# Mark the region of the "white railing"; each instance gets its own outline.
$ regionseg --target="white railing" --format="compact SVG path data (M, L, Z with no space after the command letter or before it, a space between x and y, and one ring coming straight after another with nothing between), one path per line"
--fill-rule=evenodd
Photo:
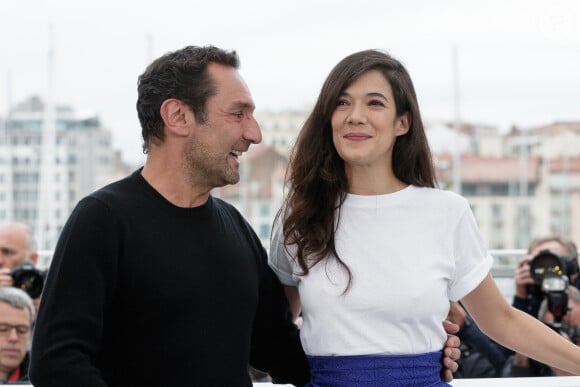
M564 377L548 377L526 378L506 378L472 379L457 379L449 383L454 387L513 387L580 387L580 376L566 376ZM290 387L293 385L285 385L266 383L254 383L254 387Z
M580 387L580 376L564 376L562 377L546 377L524 378L505 378L473 379L459 379L455 380L450 384L454 387L489 387L493 386L508 387L574 387Z
M449 383L454 387L515 387L580 387L580 376L574 376L572 377L548 377L526 378L499 378L477 379L457 379ZM254 383L254 387L264 387L268 386L275 387L280 385L265 383ZM292 385L285 385L289 387Z
M500 290L508 302L511 304L515 291L514 272L519 259L526 254L526 249L497 249L495 250L490 250L490 254L494 257L494 264L491 270L491 273Z
M580 387L580 376L567 376L565 377L548 377L526 378L500 378L478 379L457 379L449 383L454 387L510 387ZM286 384L286 385L267 383L254 383L253 387L292 387L292 385ZM22 387L33 387L33 385L29 384L27 385L19 385Z

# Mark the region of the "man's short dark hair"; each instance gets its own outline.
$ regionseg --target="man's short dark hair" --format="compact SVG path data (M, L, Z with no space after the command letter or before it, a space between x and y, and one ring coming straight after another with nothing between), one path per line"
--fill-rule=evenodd
M164 100L172 98L178 99L187 105L193 112L197 121L203 123L207 118L206 103L207 99L216 93L214 81L207 71L207 65L212 62L238 68L240 63L236 51L227 51L210 45L202 47L196 46L188 46L176 51L170 52L152 62L138 79L138 99L136 105L139 119L142 127L143 147L144 154L148 152L149 144L153 141L164 142L163 121L159 111Z

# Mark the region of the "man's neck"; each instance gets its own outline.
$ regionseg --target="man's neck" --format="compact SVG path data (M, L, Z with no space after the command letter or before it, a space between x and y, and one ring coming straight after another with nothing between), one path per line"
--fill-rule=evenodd
M183 176L181 170L173 168L158 168L155 164L147 162L141 172L143 177L158 193L175 206L185 208L197 207L207 203L211 189L207 188L197 188Z

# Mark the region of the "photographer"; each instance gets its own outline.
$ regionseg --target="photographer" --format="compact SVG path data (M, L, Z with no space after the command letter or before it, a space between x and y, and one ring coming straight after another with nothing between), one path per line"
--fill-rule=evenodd
M0 287L11 287L15 286L23 289L33 298L34 304L37 310L40 299L40 291L42 290L43 274L35 268L38 258L38 254L36 250L36 245L31 228L24 224L19 223L0 224Z
M564 266L562 276L567 278L570 284L576 284L578 279L577 247L573 242L565 238L557 236L534 239L529 245L527 255L520 259L514 275L516 289L513 301L513 306L545 322L560 332L554 324L555 320L544 320L544 313L540 313L540 308L545 302L547 294L542 291L532 276L530 264L538 255L547 256L553 255L560 258ZM513 364L510 372L511 376L521 377L532 376L555 376L554 370L542 364L531 360L522 354L516 353L514 357ZM567 297L573 287L572 285L559 294L549 294L556 296L562 296L561 305L553 306L557 311L556 321L559 325L567 311L568 303Z
M580 345L580 290L574 286L570 286L568 290L568 311L562 318L562 323L561 333L577 345ZM546 303L543 303L540 309L540 315L543 321L549 324L553 324L557 318L548 310ZM552 369L557 376L569 376L570 374L558 369Z

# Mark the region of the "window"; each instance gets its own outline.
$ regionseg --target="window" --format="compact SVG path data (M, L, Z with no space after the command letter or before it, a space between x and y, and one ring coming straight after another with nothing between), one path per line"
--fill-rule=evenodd
M492 218L495 220L501 220L503 217L503 208L501 205L497 204L492 204Z
M260 215L266 217L268 217L270 214L270 209L271 207L267 204L262 204L260 207Z
M270 238L271 226L268 224L261 224L259 228L259 238L262 239L268 239Z

